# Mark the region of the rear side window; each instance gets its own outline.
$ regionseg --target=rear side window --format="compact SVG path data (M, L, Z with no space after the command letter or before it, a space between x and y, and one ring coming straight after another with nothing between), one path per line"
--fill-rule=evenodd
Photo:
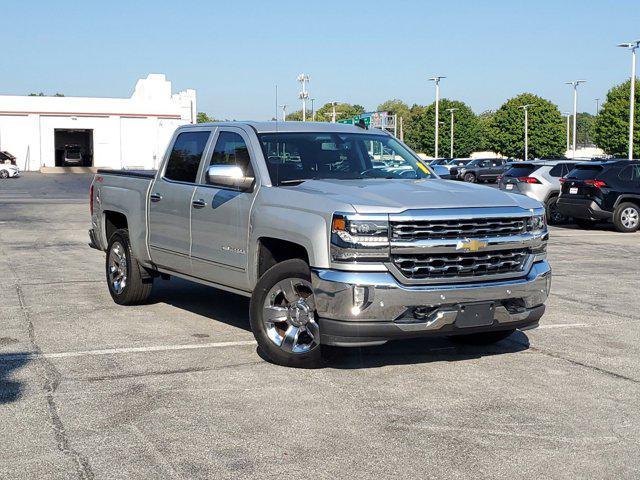
M239 166L247 176L252 176L253 172L251 168L248 148L242 136L234 132L225 131L221 131L218 137L209 165L220 165Z
M556 164L549 172L550 176L558 178L563 176L566 172L565 167L563 164Z
M164 176L166 179L190 183L195 183L199 165L201 159L210 134L208 131L199 131L197 132L188 132L180 133L176 139L168 161Z
M582 166L576 166L567 176L567 178L575 179L579 180L594 179L602 172L603 168L598 165L586 165Z
M514 165L505 172L504 176L515 177L527 177L534 171L539 167L529 164L523 164L521 165Z
M619 174L619 178L624 181L631 181L640 182L640 165L628 165L621 170Z

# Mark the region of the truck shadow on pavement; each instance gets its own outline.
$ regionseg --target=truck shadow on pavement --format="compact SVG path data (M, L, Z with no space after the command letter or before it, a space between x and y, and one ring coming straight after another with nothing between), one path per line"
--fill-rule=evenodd
M463 361L482 357L519 352L529 348L528 336L517 330L512 336L496 344L487 346L472 346L457 344L444 337L420 338L392 341L380 346L349 348L325 348L326 367L347 369L370 368L391 365L414 364L447 361ZM245 297L173 277L170 281L158 281L155 285L149 303L164 303L246 331L250 331L249 316L249 299ZM261 351L257 349L258 355L265 359Z
M23 383L19 381L11 380L14 372L27 364L30 360L28 353L22 352L12 353L0 354L0 405L13 402L19 399L22 395Z

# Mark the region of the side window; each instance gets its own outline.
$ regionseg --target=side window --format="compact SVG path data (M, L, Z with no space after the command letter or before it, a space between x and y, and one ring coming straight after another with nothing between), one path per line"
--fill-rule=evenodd
M478 166L482 168L486 168L490 166L490 162L486 160L479 162Z
M492 161L492 166L496 167L500 167L504 165L503 161L498 159Z
M180 133L176 139L173 147L165 170L164 177L170 180L192 183L195 183L197 175L199 164L210 134L210 132L203 131Z
M239 166L247 176L253 176L253 170L250 163L249 151L245 141L240 135L234 132L225 131L221 131L219 135L208 166L218 165L233 166Z
M625 167L619 172L618 176L620 180L625 181L631 181L634 172L633 171L633 166L630 165Z
M631 165L632 171L632 173L631 180L635 182L640 183L640 165L633 165L632 167Z
M558 178L563 176L566 172L566 167L562 164L556 164L549 172L549 174L553 177Z
M575 166L575 163L566 163L564 164L563 165L563 169L562 176L566 176Z

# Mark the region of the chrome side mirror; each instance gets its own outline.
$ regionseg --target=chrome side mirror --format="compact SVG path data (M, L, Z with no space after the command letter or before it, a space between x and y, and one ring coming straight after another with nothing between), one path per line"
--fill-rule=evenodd
M206 176L206 180L208 184L226 187L238 188L244 190L250 189L254 181L254 177L249 177L245 175L241 167L233 165L212 165L207 169Z

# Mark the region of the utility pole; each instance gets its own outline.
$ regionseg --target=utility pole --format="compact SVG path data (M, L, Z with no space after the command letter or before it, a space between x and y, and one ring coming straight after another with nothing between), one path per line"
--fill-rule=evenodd
M435 76L428 79L435 83L435 140L434 157L437 158L439 157L438 153L439 135L439 86L440 80L447 77L441 76Z
M577 127L577 86L582 83L586 83L586 80L574 80L576 81L566 82L565 83L573 86L574 95L573 96L573 133L572 144L573 158L575 158L576 152Z
M299 99L302 100L302 108L303 122L306 121L306 102L309 97L309 94L307 90L307 83L309 83L310 79L309 75L303 73L297 76L297 81L301 84L302 88L299 94Z
M314 104L315 98L312 98L310 99L311 105L312 121L315 121L315 115Z
M450 158L453 158L454 152L454 112L458 110L458 108L450 108L446 110L451 113L450 114Z
M534 104L526 104L518 107L524 110L524 161L528 160L528 108L534 106Z
M286 104L284 104L280 106L282 110L282 120L283 122L286 121L286 110L288 105Z
M403 116L399 117L400 123L400 140L403 141L404 141L403 128Z
M635 92L636 68L636 51L640 45L640 40L632 42L617 45L620 47L630 49L632 53L632 63L630 89L630 102L629 125L629 134L628 157L630 161L633 157L634 122Z
M596 105L596 115L600 114L599 113L599 103L600 99L598 98L595 99Z
M570 147L570 125L571 113L569 112L564 112L564 117L565 115L567 120L566 125L566 151L569 151Z
M336 107L338 103L339 102L331 102L332 110L332 112L330 113L325 113L325 116L330 116L331 118L331 123L336 123L337 117Z

